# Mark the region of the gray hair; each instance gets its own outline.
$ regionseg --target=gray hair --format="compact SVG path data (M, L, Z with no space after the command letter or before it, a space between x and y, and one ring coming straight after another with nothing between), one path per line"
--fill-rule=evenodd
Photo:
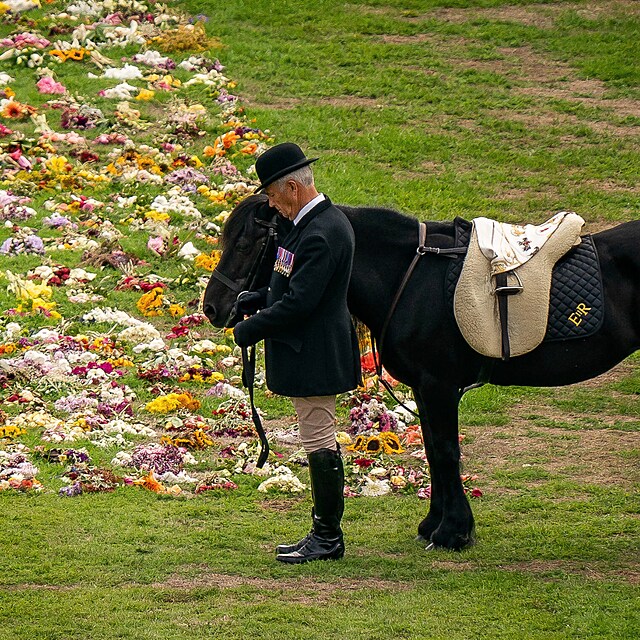
M274 181L273 184L279 192L282 190L287 181L293 180L305 187L313 186L314 182L313 173L311 167L307 165L296 170Z

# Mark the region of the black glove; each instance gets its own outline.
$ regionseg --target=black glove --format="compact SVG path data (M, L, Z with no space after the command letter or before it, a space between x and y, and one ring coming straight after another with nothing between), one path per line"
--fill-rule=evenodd
M236 308L238 316L253 315L262 307L262 296L260 292L243 291L238 296L236 304Z
M256 341L252 339L249 335L248 327L247 326L248 322L242 321L235 325L233 329L234 338L237 345L242 348L252 346Z

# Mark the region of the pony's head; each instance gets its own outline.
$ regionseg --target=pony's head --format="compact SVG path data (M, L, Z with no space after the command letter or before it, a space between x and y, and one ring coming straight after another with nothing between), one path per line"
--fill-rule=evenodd
M278 215L277 211L268 205L268 199L264 194L249 196L237 205L227 220L221 239L222 257L211 277L204 295L203 311L213 325L219 327L232 327L239 321L235 309L235 304L240 291L255 290L267 284L272 270L276 251L278 234L286 234L292 224Z

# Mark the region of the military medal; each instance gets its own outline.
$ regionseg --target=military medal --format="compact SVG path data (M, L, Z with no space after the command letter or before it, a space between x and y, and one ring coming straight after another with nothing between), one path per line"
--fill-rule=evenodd
M292 271L294 259L294 254L279 246L276 259L274 266L274 271L286 277L290 276Z

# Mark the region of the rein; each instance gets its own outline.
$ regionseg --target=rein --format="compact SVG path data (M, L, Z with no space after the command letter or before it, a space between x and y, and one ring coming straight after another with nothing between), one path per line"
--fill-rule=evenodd
M253 423L261 444L261 450L256 464L257 468L262 468L269 455L269 445L260 416L254 404L254 386L256 363L256 347L243 347L241 351L243 364L242 381L248 392ZM271 241L277 246L276 215L269 221L255 220L259 225L267 228L268 232L264 238L259 252L247 276L237 282L229 278L216 268L212 273L214 277L239 296L245 290L249 291L255 286L259 271L266 256ZM231 318L237 314L237 299L229 314L225 326L229 324ZM244 288L245 282L249 283L246 289Z
M454 258L458 255L466 252L466 247L441 248L426 246L427 232L427 227L424 222L420 222L418 232L418 246L412 261L404 275L399 287L393 299L386 317L376 346L376 340L371 330L371 337L372 353L377 376L379 380L393 399L412 415L419 419L419 415L404 404L395 394L391 386L382 376L382 352L388 327L401 297L421 257L428 253Z

